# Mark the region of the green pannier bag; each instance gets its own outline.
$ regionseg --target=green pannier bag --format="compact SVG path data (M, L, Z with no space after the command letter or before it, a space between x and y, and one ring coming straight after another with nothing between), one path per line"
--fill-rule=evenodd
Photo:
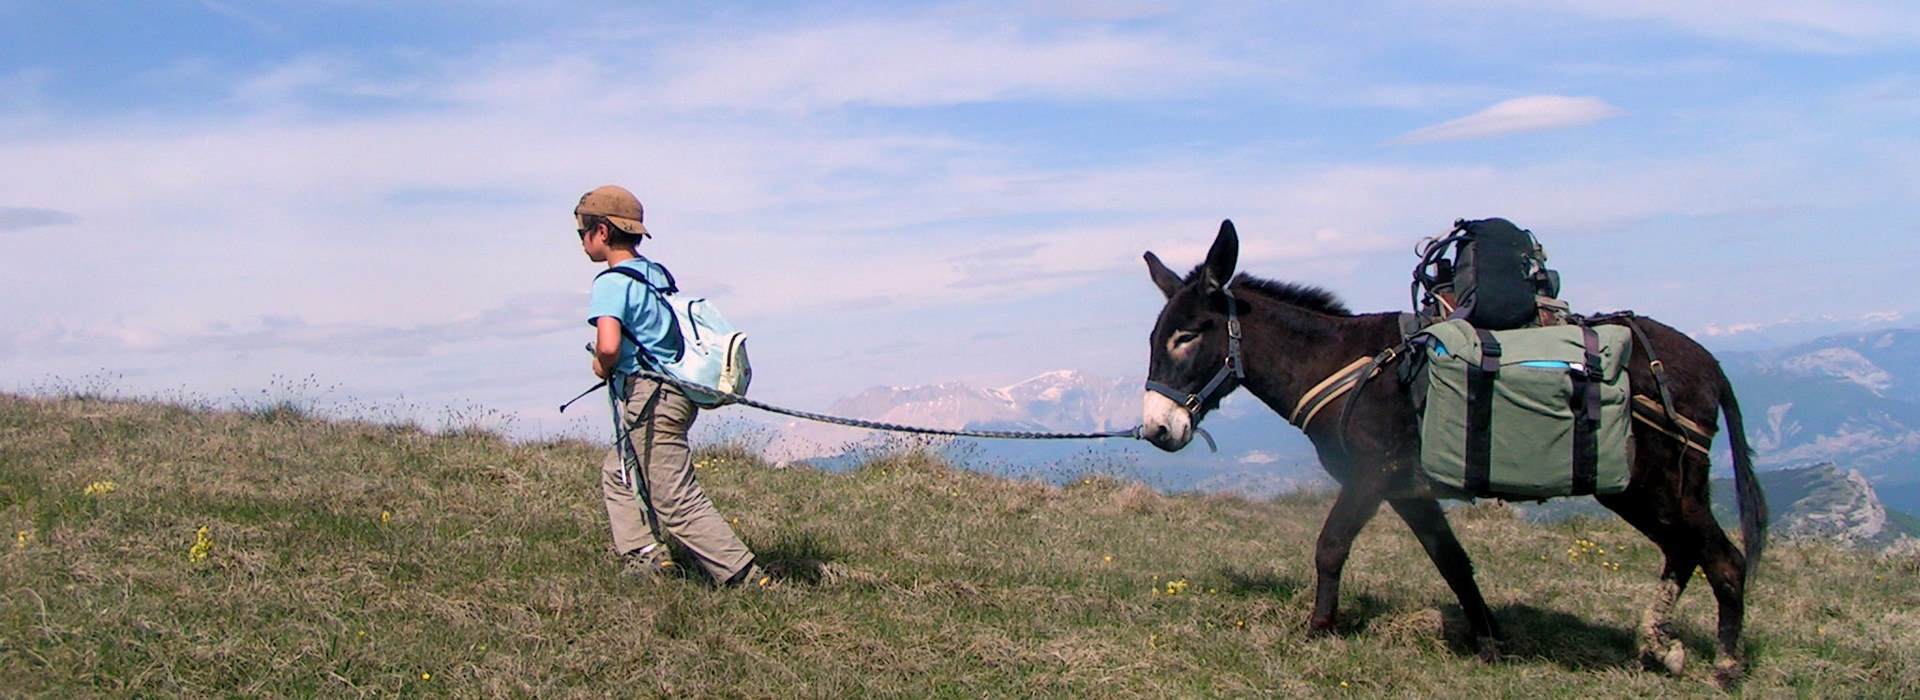
M1424 347L1427 381L1421 428L1423 469L1433 482L1466 496L1526 500L1558 496L1618 493L1628 486L1630 394L1626 368L1631 354L1631 331L1623 326L1568 325L1501 331L1477 329L1460 319L1432 325L1415 336Z

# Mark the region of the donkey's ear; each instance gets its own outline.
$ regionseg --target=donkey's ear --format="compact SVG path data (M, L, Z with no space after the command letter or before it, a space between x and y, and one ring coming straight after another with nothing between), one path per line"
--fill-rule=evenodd
M1144 258L1148 267L1152 281L1161 289L1166 297L1170 299L1181 287L1182 281L1180 277L1170 269L1153 253L1149 251L1144 254Z
M1210 288L1218 289L1231 280L1237 264L1238 246L1237 231L1230 220L1223 220L1218 234L1210 249L1205 262L1205 267Z

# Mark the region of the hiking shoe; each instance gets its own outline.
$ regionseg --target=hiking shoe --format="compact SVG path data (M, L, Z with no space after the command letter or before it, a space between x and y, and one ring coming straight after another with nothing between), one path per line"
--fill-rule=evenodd
M772 578L758 563L753 563L725 582L726 587L755 590L770 588L774 582Z
M637 550L624 556L625 562L621 572L624 577L639 580L657 580L674 575L674 563L664 546L656 546L649 550Z

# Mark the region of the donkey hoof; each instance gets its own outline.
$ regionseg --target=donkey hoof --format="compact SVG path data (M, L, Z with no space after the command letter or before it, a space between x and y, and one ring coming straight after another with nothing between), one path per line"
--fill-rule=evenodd
M1675 677L1682 675L1687 653L1683 644L1664 635L1651 638L1643 638L1639 644L1638 651L1642 665L1649 670L1663 670Z
M1713 679L1716 685L1722 690L1729 690L1740 683L1746 672L1745 664L1739 660L1728 658L1722 658L1715 663L1715 669L1713 673Z
M1334 621L1330 618L1325 620L1315 619L1310 621L1307 632L1309 638L1325 638L1334 636Z
M1682 675L1687 654L1684 645L1676 640L1667 642L1667 648L1663 651L1658 653L1658 660L1670 675L1677 677Z
M1503 643L1498 638L1487 636L1482 636L1475 639L1477 650L1476 656L1481 661L1487 663L1499 662L1504 656Z

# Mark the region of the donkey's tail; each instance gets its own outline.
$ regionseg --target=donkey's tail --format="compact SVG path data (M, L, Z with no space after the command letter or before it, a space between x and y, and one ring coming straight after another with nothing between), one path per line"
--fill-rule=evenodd
M1735 489L1737 494L1743 543L1746 551L1746 574L1750 580L1758 566L1764 547L1769 518L1768 506L1753 467L1754 454L1744 429L1742 415L1731 384L1723 369L1716 367L1719 378L1718 400L1723 409L1733 456Z

